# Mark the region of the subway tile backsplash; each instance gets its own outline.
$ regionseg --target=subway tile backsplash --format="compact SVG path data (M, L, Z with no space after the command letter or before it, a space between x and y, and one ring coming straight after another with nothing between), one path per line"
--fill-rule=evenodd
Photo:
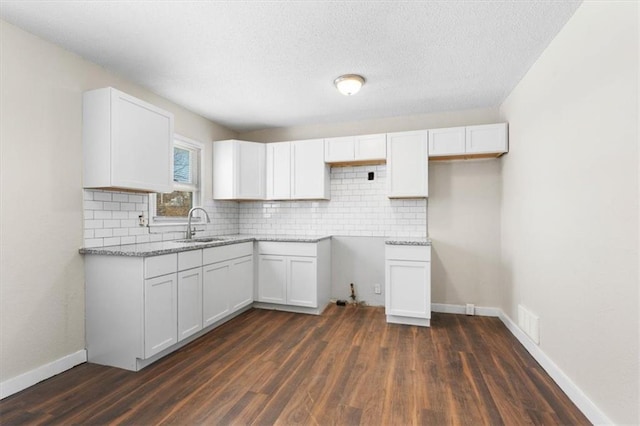
M148 206L149 198L148 194L84 189L84 247L97 247L113 245L152 242L185 238L186 225L139 226L139 217L141 213L148 221ZM211 218L211 224L197 224L198 235L225 235L238 233L238 203L231 201L220 201L206 200L203 206Z
M427 237L427 201L423 199L389 199L386 195L386 165L369 165L371 166L331 167L331 201L261 201L240 203L239 212L239 233L246 234L291 235L321 235L404 237ZM374 180L368 180L368 172L374 172Z
M370 165L372 166L331 167L331 201L265 201L243 202L205 200L204 205L211 219L211 224L197 224L198 236L237 234L295 235L299 236L326 234L348 236L427 237L427 201L423 199L389 199L386 195L386 165ZM92 247L171 240L185 237L185 225L145 227L140 225L138 216L142 214L148 219L148 195L139 193L84 189L84 247ZM374 172L374 180L367 180L368 172Z

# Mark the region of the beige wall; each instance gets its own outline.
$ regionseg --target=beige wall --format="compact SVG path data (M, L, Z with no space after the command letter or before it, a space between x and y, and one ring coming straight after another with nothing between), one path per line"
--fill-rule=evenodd
M472 303L477 306L494 307L501 305L503 295L501 266L500 231L501 180L500 159L452 161L443 162L431 161L429 165L429 188L428 219L429 235L432 240L432 299L433 303L458 304Z
M84 282L82 258L77 252L82 243L81 131L82 93L87 90L110 85L175 113L175 132L205 142L237 135L112 74L100 67L4 22L0 21L1 154L0 299L0 382L85 348L84 329Z
M578 10L502 105L501 116L510 123L510 152L503 160L502 257L504 261L506 294L502 309L513 319L517 318L517 304L523 304L540 317L540 347L611 420L618 424L640 424L640 394L638 230L638 6L637 2L585 2Z

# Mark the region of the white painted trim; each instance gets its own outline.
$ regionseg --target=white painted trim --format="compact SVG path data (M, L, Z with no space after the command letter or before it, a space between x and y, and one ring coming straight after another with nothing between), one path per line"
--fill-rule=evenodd
M500 313L499 318L532 356L542 367L571 400L593 424L600 425L609 425L614 424L588 397L551 359L542 349L517 326L515 322L502 311L498 310Z
M42 381L61 373L87 361L87 353L85 349L73 353L65 356L59 359L31 370L20 375L0 383L0 400L21 391Z

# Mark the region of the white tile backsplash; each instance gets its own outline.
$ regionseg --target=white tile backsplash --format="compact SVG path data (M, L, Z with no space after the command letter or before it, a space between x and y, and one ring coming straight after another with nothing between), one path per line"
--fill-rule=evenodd
M138 217L141 213L148 219L148 194L100 190L85 189L83 194L84 204L84 247L92 247L149 242L178 239L185 237L186 225L167 226L140 226ZM221 235L238 233L238 202L208 200L203 204L211 219L211 224L197 224L198 235Z
M389 199L386 195L386 165L331 167L331 200L307 201L266 201L242 202L205 200L204 205L211 219L211 224L196 224L199 236L211 235L248 234L283 235L316 235L396 237L427 237L427 201L423 199ZM148 194L86 189L84 193L84 246L91 247L171 240L185 237L186 225L140 227L138 217L141 213L148 217ZM374 172L374 181L367 180L368 172Z
M239 214L239 232L245 234L290 235L312 235L325 234L345 236L420 237L427 237L427 201L423 199L389 199L386 195L386 165L369 166L331 167L331 201L261 201L240 203ZM368 172L374 172L374 181L367 180Z

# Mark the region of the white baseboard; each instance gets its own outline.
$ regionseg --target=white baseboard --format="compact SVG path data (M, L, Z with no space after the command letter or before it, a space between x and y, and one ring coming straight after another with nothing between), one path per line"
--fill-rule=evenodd
M549 357L538 345L521 330L513 320L500 310L499 318L532 356L538 362L554 381L565 393L569 398L593 424L600 425L610 425L614 424L587 396Z
M0 383L0 400L21 391L33 385L74 367L87 361L87 351L84 349L65 356L59 359L31 370L20 375Z

